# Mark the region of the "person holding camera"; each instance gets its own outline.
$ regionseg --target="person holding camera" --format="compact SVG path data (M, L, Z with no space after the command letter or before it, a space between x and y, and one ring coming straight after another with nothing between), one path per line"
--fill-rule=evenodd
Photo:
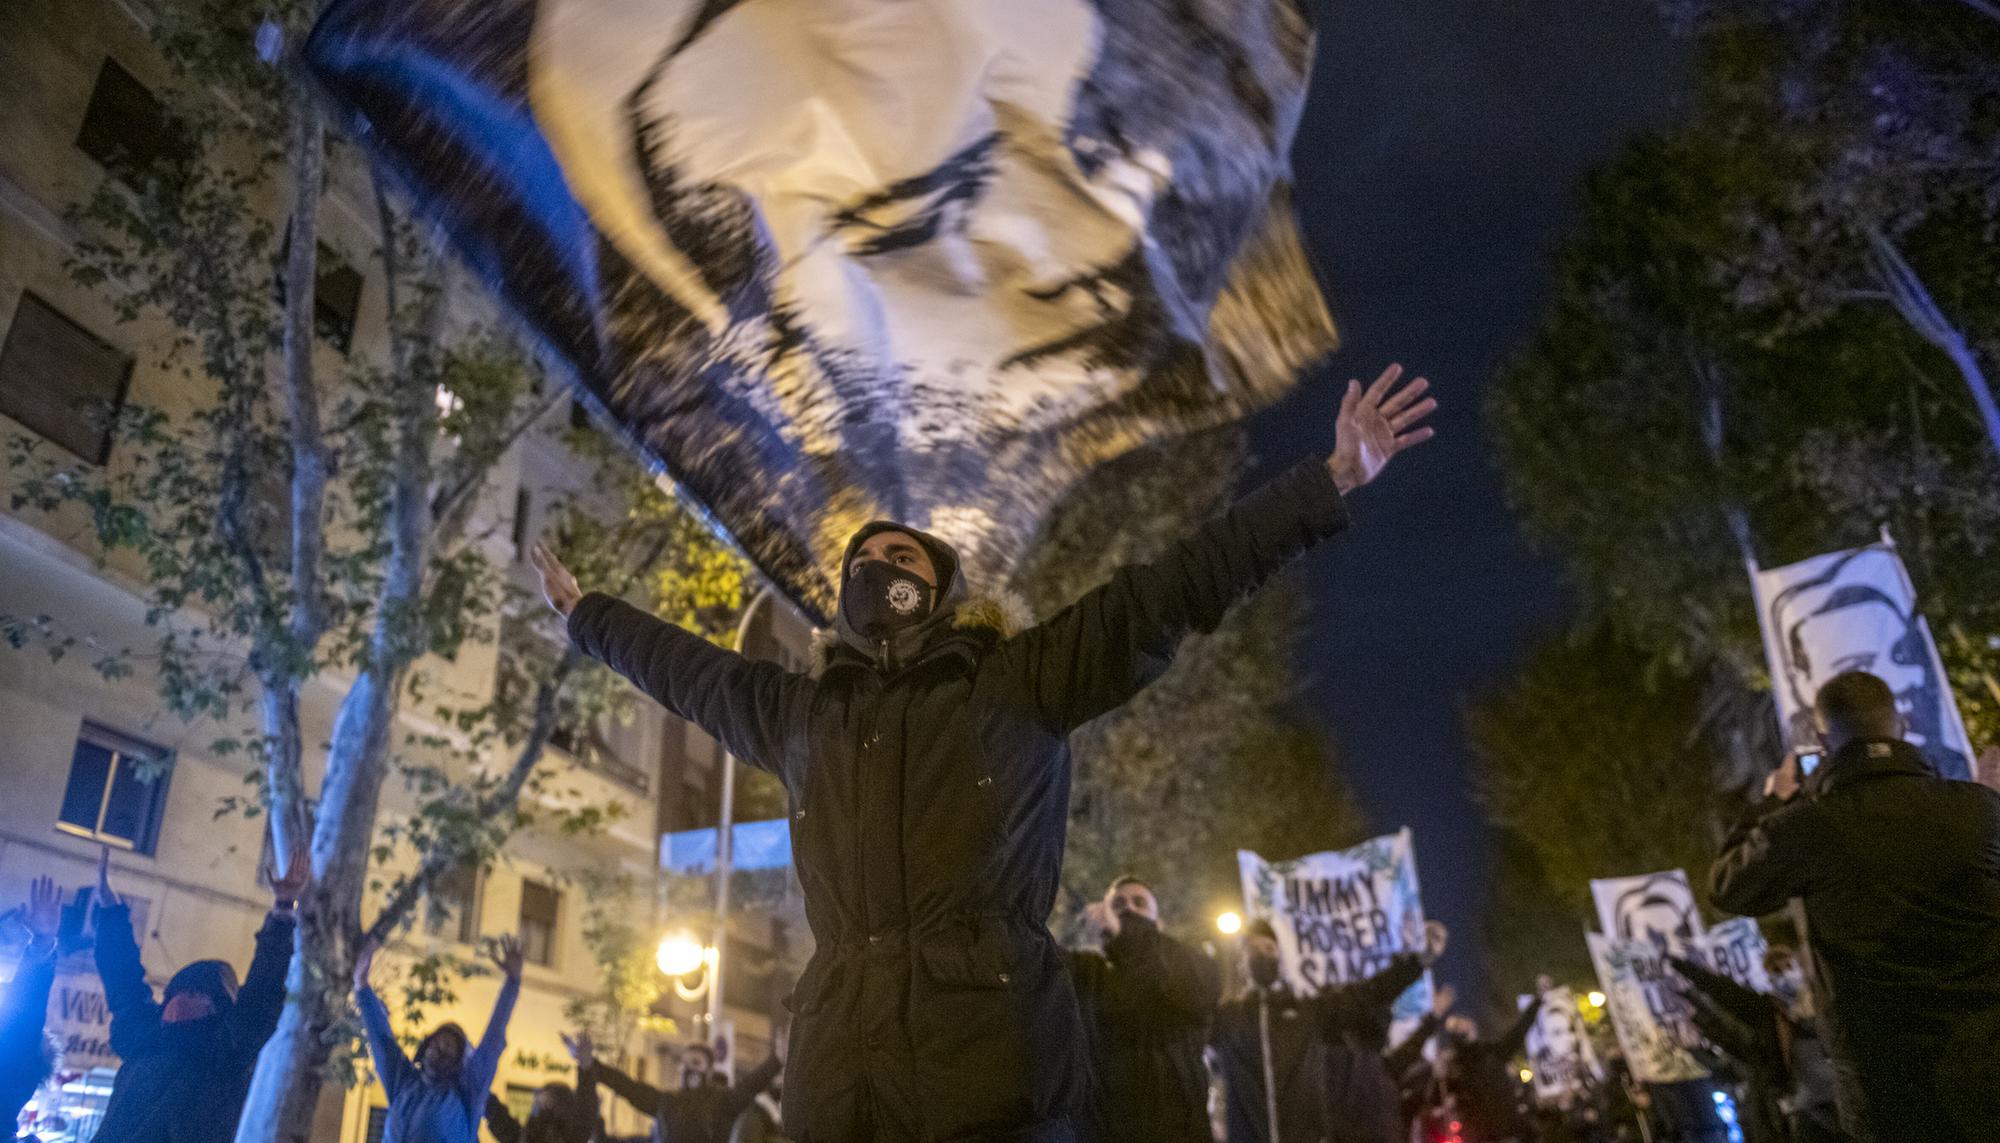
M1975 783L1942 779L1903 737L1903 721L1890 688L1876 676L1851 671L1829 681L1816 697L1813 720L1828 760L1802 779L1796 756L1767 779L1764 798L1733 831L1711 871L1712 899L1719 909L1751 916L1779 911L1793 898L1803 902L1821 1023L1834 1064L1841 1125L1859 1143L1917 1140L1939 1143L1988 1138L2000 1115L2000 795Z

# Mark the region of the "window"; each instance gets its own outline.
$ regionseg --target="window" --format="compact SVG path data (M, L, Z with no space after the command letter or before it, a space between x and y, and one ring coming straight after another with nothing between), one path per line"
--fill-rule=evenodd
M521 894L519 936L525 957L529 962L546 966L553 965L561 895L557 889L529 879L523 882Z
M317 244L316 272L314 298L314 318L316 334L344 355L349 352L360 306L364 283L363 275L351 266L328 244L321 242ZM282 305L285 295L285 265L289 258L291 236L289 226L279 254L274 280L277 299Z
M526 487L520 487L517 491L512 522L511 536L517 562L526 559L529 533L529 526L532 503L531 493Z
M58 825L63 831L143 853L153 852L164 807L170 758L165 750L134 741L87 722L77 740Z
M483 879L478 868L468 865L462 865L442 876L431 889L431 906L426 921L426 928L432 936L449 934L454 941L465 944L473 943L479 935L479 909Z
M23 293L0 354L0 412L86 461L102 466L110 457L113 424L125 398L134 359L83 328L31 292Z
M388 1110L387 1106L371 1106L368 1110L368 1115L365 1131L365 1143L382 1143L385 1136Z
M129 182L133 174L187 158L190 150L157 97L118 63L107 57L100 68L75 145L116 177Z

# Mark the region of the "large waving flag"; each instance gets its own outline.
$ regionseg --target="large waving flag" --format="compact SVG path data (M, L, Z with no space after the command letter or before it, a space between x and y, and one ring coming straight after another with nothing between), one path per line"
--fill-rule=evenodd
M860 521L885 516L943 533L989 576L1006 574L1064 491L1093 467L1144 443L1237 418L1277 397L1333 343L1333 327L1299 242L1288 198L1287 153L1309 73L1312 31L1295 0L334 0L307 44L309 60L364 142L446 229L494 290L572 369L575 382L799 603L824 617L841 544Z

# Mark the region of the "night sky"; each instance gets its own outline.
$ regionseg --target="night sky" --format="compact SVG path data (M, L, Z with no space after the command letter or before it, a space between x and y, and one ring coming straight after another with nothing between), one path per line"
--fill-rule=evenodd
M1480 405L1497 366L1531 330L1546 300L1549 258L1570 220L1580 178L1634 132L1670 119L1682 81L1681 55L1645 0L1392 0L1319 5L1320 47L1312 96L1293 152L1301 212L1345 341L1331 368L1253 426L1259 455L1269 469L1330 448L1339 383L1397 360L1430 377L1441 402L1438 439L1400 458L1382 482L1355 497L1357 528L1308 563L1314 620L1297 653L1310 685L1301 705L1333 733L1344 769L1376 827L1414 826L1427 913L1455 929L1443 972L1470 1001L1482 997L1479 933L1485 902L1483 828L1474 802L1462 715L1465 699L1502 681L1536 634L1560 629L1568 604L1554 564L1528 554L1506 507Z

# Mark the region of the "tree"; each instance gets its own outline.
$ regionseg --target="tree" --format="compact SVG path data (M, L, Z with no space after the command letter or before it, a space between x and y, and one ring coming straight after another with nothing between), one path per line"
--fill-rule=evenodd
M510 339L459 319L454 268L398 212L379 182L374 193L388 313L388 352L324 377L315 356L315 284L324 269L317 226L322 188L340 161L300 66L282 45L299 43L313 13L309 4L196 0L162 6L152 33L176 80L166 97L178 145L152 166L124 165L71 215L81 234L71 272L112 295L122 318L160 321L162 365L184 378L192 409L129 407L116 424L119 463L104 471L68 462L28 439L9 442L17 509L81 512L106 559L125 559L147 585L153 647L96 649L100 670L119 676L146 659L172 712L245 728L218 739L213 752L250 758L256 793L230 808L268 817L279 858L307 847L315 884L304 903L287 1009L259 1065L240 1140L305 1139L322 1082L351 1033L345 986L360 939L397 932L447 870L489 861L512 832L537 820L521 796L544 781L543 749L560 726L603 716L617 691L585 671L539 608L504 591L475 512L496 461L541 422L558 395ZM603 454L599 484L568 513L574 567L699 627L721 626L741 601L743 568L628 460ZM513 685L494 694L454 692L448 661L466 644L499 638L511 630ZM346 676L322 766L304 728L301 697L308 684ZM90 636L41 616L7 616L7 635L57 654L91 645ZM400 822L377 822L383 782L394 772L420 795L420 807ZM448 732L399 735L400 713L416 703ZM609 811L584 807L553 825L586 829ZM371 891L384 897L372 917L363 915ZM609 502L620 515L594 520Z
M1072 735L1076 765L1058 925L1101 896L1112 877L1129 873L1151 880L1164 900L1170 925L1192 940L1206 936L1212 911L1241 900L1235 852L1239 847L1285 856L1345 846L1363 837L1366 828L1347 791L1335 784L1329 749L1319 735L1288 718L1283 708L1293 695L1292 639L1303 623L1303 604L1296 585L1281 580L1234 610L1216 634L1190 638L1166 672L1133 701ZM1090 476L1064 503L1014 578L1037 615L1048 615L1103 581L1119 565L1155 557L1222 506L1243 470L1244 443L1240 432L1226 429L1132 454Z

